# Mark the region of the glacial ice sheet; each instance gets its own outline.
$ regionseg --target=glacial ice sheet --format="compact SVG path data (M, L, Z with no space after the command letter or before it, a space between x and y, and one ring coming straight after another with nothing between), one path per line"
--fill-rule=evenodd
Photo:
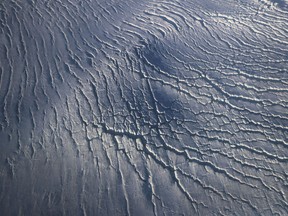
M16 215L180 215L270 215L288 215L287 181L288 143L288 3L284 0L217 0L186 1L172 0L125 0L85 0L42 1L30 0L1 0L0 6L0 214L5 216Z

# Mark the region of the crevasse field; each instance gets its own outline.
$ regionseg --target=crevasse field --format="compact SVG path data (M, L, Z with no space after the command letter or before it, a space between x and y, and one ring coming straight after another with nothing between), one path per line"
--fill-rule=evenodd
M225 215L230 216L288 216L288 0L41 0L0 0L0 215L7 216L152 216L196 215L203 216Z

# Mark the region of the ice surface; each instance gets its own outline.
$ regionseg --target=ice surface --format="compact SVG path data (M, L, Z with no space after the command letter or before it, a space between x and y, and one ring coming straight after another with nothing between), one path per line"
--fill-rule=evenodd
M0 215L38 215L95 215L100 216L111 215L198 215L202 216L219 215L284 215L288 215L287 181L288 175L288 12L287 1L265 0L203 0L199 1L157 0L142 1L138 0L86 0L41 1L31 0L1 0L0 6Z

